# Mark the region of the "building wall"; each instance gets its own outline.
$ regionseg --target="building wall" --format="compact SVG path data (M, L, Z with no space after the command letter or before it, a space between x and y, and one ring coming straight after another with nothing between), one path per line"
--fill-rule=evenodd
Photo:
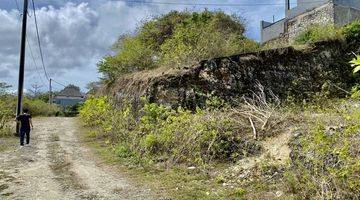
M285 28L285 19L284 19L275 23L262 28L261 31L261 41L268 41L275 38L281 37L282 34L284 34ZM263 21L262 23L264 23ZM267 23L266 21L265 23Z
M323 24L334 24L334 6L332 3L328 3L322 6L321 6L303 14L299 15L295 18L291 19L287 22L287 31L289 39L289 42L292 42L300 33L304 31L309 27L314 25Z
M290 10L286 10L286 18L282 20L271 25L266 24L266 27L262 26L261 31L262 43L269 42L276 43L279 41L283 42L288 39L288 43L292 43L295 38L302 32L306 30L309 26L321 24L323 25L328 24L334 24L339 26L343 26L350 23L356 19L360 18L360 0L336 0L328 1L330 0L318 1L314 2L314 4L310 3L309 4L309 0L298 0L298 6Z
M301 14L309 10L311 10L324 4L330 1L328 0L317 0L313 2L312 2L308 0L297 0L297 7L291 9L287 9L287 6L286 9L286 13L285 15L287 19L289 19ZM290 0L286 0L284 1L288 1Z
M334 6L335 14L335 24L339 26L343 26L348 24L357 19L360 17L360 8L359 10L352 7L340 5L336 5ZM359 5L360 4L360 0L358 0Z
M359 8L360 10L360 0L333 0L333 2L337 5L348 7Z

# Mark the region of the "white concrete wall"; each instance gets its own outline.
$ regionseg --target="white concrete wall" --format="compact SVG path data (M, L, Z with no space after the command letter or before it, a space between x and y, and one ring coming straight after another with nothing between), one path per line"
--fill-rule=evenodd
M288 35L289 37L289 42L292 42L300 33L304 31L309 27L315 25L319 25L334 24L334 5L331 3L327 3L317 8L312 10L309 12L304 13L294 18L289 20L287 24Z
M334 8L335 12L335 24L338 26L344 26L360 18L360 8L358 9L351 7L346 6L338 5L335 4ZM359 1L360 3L360 0Z
M337 5L343 6L356 8L360 9L360 0L333 0L333 2Z
M285 30L285 19L284 19L265 27L262 27L261 32L261 42L263 43L268 41L272 39L280 37L284 32Z
M293 8L289 10L286 10L286 18L289 19L296 17L296 16L306 12L322 5L330 1L331 0L314 0L314 2L311 1L313 0L298 0L297 3L297 7ZM287 1L289 0L285 0Z

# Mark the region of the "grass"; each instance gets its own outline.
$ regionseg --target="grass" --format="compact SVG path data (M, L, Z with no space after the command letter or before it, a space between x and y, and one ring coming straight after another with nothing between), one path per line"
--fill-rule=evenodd
M83 142L93 150L99 158L109 165L115 165L119 171L123 174L135 185L141 187L149 187L164 199L226 199L238 199L238 197L244 195L238 191L242 191L241 188L223 186L214 175L217 172L200 168L190 169L186 166L177 166L170 169L160 165L154 166L137 166L132 164L127 160L121 158L115 155L112 147L107 144L106 138L96 139L91 135L91 131L88 130L81 133L81 138ZM217 165L216 170L228 168L228 165Z
M315 185L311 178L315 170L319 180L327 180L328 173L323 173L317 169L309 169L295 163L304 161L289 158L288 162L279 164L273 157L265 156L252 168L241 170L232 170L239 163L228 162L224 164L210 163L192 168L191 164L181 163L174 165L169 165L165 162L158 161L134 162L133 157L122 157L115 153L116 145L111 142L109 138L102 134L95 134L93 129L82 132L82 140L95 151L98 156L108 164L116 166L135 186L144 187L149 187L161 197L167 199L301 199L303 195L316 198L321 196L320 188L312 189ZM350 149L354 149L359 140L355 133L359 131L360 117L356 107L360 103L355 100L327 100L321 106L317 103L304 105L300 107L291 107L278 109L281 113L287 110L292 114L286 120L286 124L294 128L301 135L296 137L306 149L297 149L299 143L290 142L289 147L300 155L309 152L315 152L316 165L321 166L329 161L322 155L327 155L335 149L344 159L340 168L332 170L336 175L332 175L333 179L339 181L338 177L345 173L350 178L340 186L339 182L335 182L340 188L332 188L331 190L339 189L340 192L353 191L354 185L359 184L353 179L360 156L354 150L349 152L346 147L349 140L353 141ZM323 138L324 132L332 127L339 131L332 137ZM302 175L302 172L310 174L309 179ZM320 123L325 129L316 129ZM357 193L349 193L351 198ZM274 141L279 136L274 135ZM344 129L337 128L344 125ZM329 192L328 196L335 195ZM261 156L255 155L255 159ZM140 160L146 159L140 156Z

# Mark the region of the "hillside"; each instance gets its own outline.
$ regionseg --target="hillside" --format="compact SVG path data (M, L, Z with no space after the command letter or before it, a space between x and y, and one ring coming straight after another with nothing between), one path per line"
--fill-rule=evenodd
M195 58L188 54L184 57L173 56L184 52L184 48L197 49L204 46L186 34L186 30L194 31L191 24L221 25L224 19L243 34L239 22L220 13L205 12L200 14L174 13L157 18L140 27L140 31L128 40L142 45L153 41L144 35L162 30L171 30L152 51L157 59L150 60L151 65L143 65L141 69L137 63L129 65L127 54L134 49L122 45L116 56L106 58L98 67L107 69L103 89L96 95L88 99L79 114L85 126L91 129L87 135L102 155L123 166L140 182L164 194L166 199L359 199L359 165L360 119L359 74L352 70L358 61L353 60L353 66L349 63L360 50L358 41L360 20L340 30L332 28L337 33L335 38L328 38L326 33L312 34L317 31L330 31L324 28L308 29L306 33L300 35L302 44L279 48L258 47L254 49L240 49L238 54L219 53L212 59L206 59L210 51ZM173 42L172 57L162 50L167 40ZM196 38L206 37L207 31L199 33ZM168 64L172 59L177 61L176 65ZM214 41L224 41L217 36ZM178 50L179 41L184 46ZM195 43L186 44L190 40Z

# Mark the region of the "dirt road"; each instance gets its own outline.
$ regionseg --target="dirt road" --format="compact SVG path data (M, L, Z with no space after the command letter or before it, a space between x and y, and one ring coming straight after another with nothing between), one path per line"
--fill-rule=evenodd
M32 141L30 146L23 147L0 153L0 199L9 199L13 200L18 199L54 200L63 199L153 199L150 189L136 188L129 183L124 177L104 166L99 166L90 150L81 144L76 135L79 128L75 118L39 118L34 120L34 129L32 133Z

